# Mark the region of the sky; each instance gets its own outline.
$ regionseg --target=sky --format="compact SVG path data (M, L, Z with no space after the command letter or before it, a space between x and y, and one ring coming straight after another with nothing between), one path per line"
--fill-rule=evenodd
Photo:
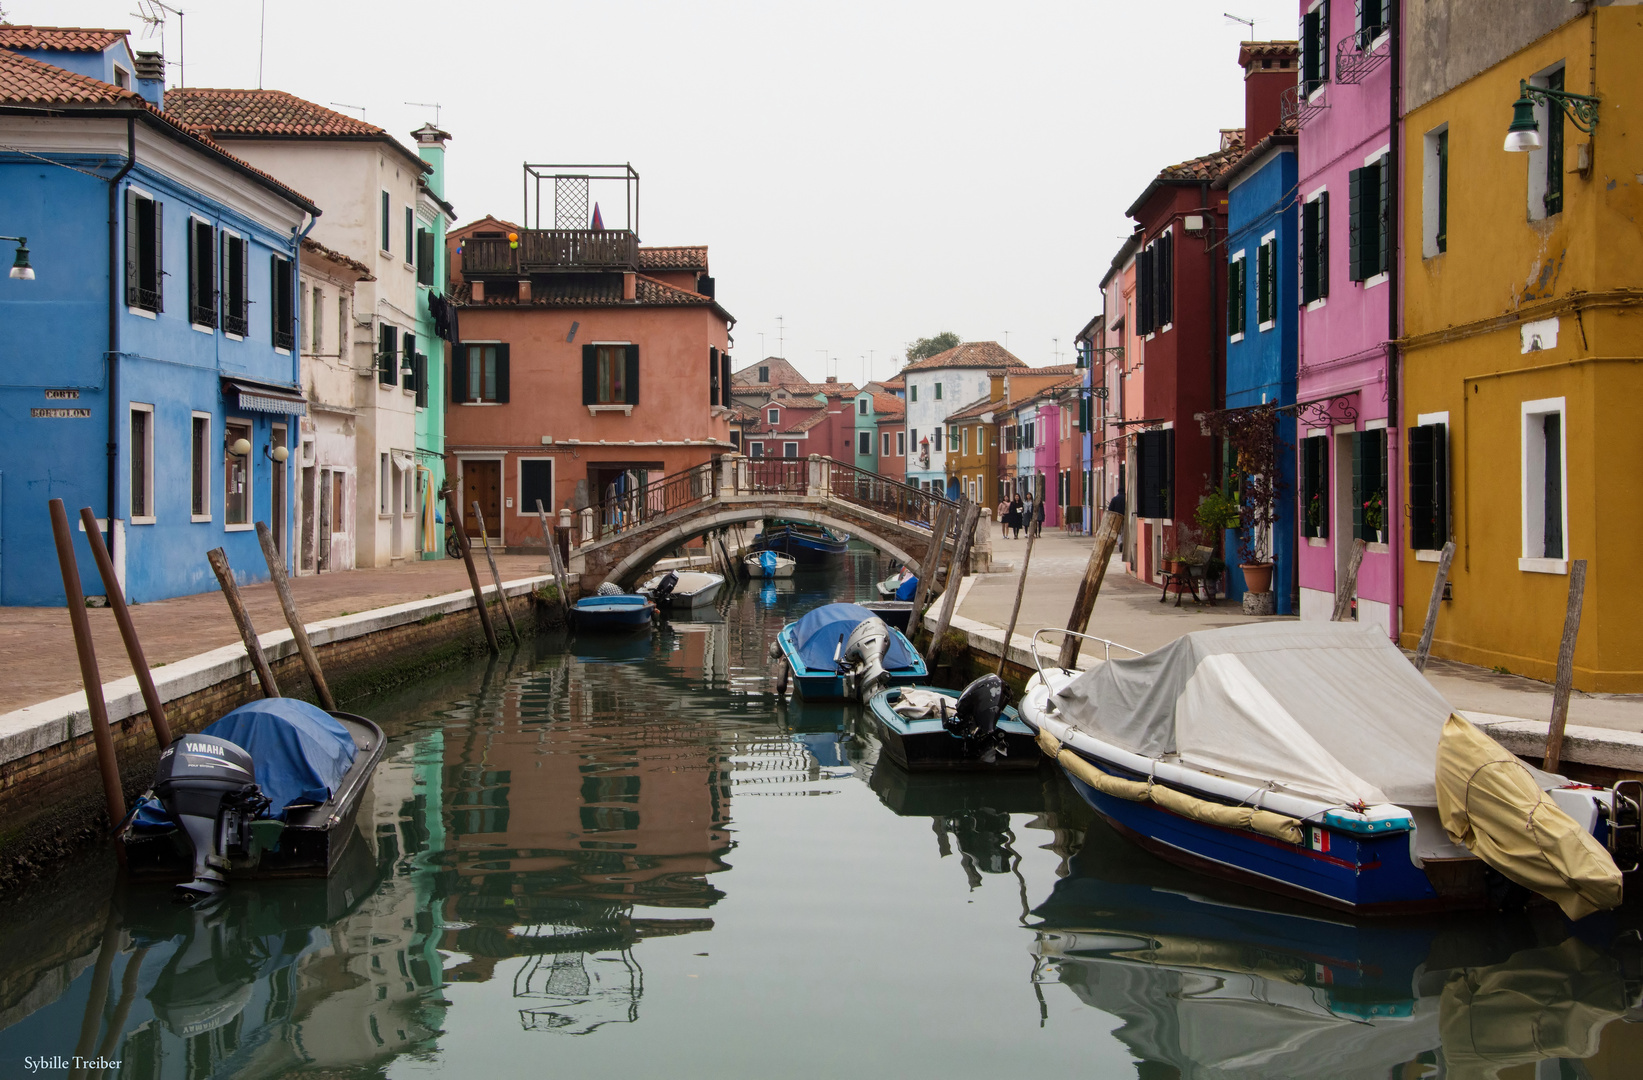
M449 133L446 194L462 223L487 214L519 220L523 163L630 163L640 175L640 241L649 244L707 244L719 300L733 316L736 366L782 354L812 379L890 378L910 341L951 329L964 340L996 340L1033 366L1073 361L1073 338L1101 308L1099 282L1131 223L1123 213L1161 167L1216 150L1221 127L1242 127L1243 96L1237 46L1251 31L1225 14L1254 19L1257 40L1296 37L1296 0L1114 0L741 2L737 0L427 3L420 0L173 0L185 12L186 56L180 56L176 15L163 30L170 85L256 87L280 89L322 104L343 103L400 138L433 117ZM0 0L10 23L132 28L134 48L154 49L131 0Z

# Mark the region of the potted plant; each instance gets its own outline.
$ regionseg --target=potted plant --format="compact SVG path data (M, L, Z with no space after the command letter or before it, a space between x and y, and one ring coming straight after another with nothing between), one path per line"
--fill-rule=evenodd
M1266 593L1272 590L1273 566L1270 557L1272 531L1284 493L1279 466L1280 455L1287 449L1278 437L1276 404L1269 404L1240 409L1229 409L1200 418L1206 433L1224 438L1228 453L1228 492L1241 510L1237 527L1239 563L1249 593Z
M1241 508L1236 498L1231 492L1223 490L1214 490L1202 497L1194 515L1199 528L1208 536L1214 537L1228 529L1238 528L1241 523Z
M1323 494L1319 492L1314 494L1308 502L1306 509L1306 518L1309 536L1321 538L1324 536L1325 502Z
M1376 543L1384 543L1385 516L1384 493L1378 491L1373 494L1363 504L1363 522L1366 529L1374 532Z

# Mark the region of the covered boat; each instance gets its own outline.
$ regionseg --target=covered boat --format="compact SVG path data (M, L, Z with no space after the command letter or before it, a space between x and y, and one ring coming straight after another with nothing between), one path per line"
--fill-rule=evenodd
M636 591L641 595L649 597L659 608L693 608L709 605L716 599L725 583L724 575L709 572L685 570L668 572L653 577L640 585Z
M574 606L574 619L577 630L600 631L630 631L649 627L656 612L656 605L647 597L635 594L600 594L579 599Z
M768 550L786 554L801 562L821 561L846 551L850 537L848 533L809 523L791 522L774 522L755 537L753 545L755 551Z
M1460 765L1440 769L1440 738L1450 729L1442 753L1460 761L1479 748L1456 741L1471 728L1383 635L1351 625L1287 623L1195 632L1143 657L1110 660L1084 673L1042 671L1030 680L1021 713L1088 802L1121 832L1171 861L1333 907L1369 912L1482 906L1492 887L1485 865L1552 898L1572 919L1620 902L1620 874L1603 843L1629 843L1638 812L1636 795L1576 785L1505 756L1486 769L1512 780L1498 789L1468 786ZM1515 797L1518 817L1499 807ZM1538 823L1532 839L1522 822Z
M932 686L913 686L885 689L869 698L868 709L878 726L881 742L888 757L910 771L945 769L995 770L1037 768L1041 760L1034 742L1034 733L1008 703L1003 681L994 673L978 678L961 692Z
M782 629L771 649L773 659L783 659L789 665L800 693L809 700L862 700L883 687L913 684L929 678L926 666L911 641L858 604L836 603L820 606Z
M758 578L786 578L792 576L796 567L796 560L790 556L766 549L746 555L743 560L749 577Z

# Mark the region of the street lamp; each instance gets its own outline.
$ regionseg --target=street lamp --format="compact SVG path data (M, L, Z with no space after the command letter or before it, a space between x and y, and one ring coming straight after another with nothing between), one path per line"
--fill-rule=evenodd
M1506 136L1503 149L1508 152L1526 152L1541 149L1542 142L1534 111L1536 102L1561 109L1579 131L1590 135L1596 127L1599 99L1594 96L1582 95L1530 85L1526 80L1520 80L1520 97L1513 103L1513 118Z
M15 255L14 262L9 275L11 279L31 281L35 279L35 272L30 263L26 237L0 236L0 241L11 241L19 245Z

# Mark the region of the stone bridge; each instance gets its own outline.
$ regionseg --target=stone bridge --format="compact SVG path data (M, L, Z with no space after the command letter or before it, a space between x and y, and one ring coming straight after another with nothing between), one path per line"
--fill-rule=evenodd
M941 496L818 455L805 459L752 459L734 455L663 478L584 510L573 520L569 570L587 594L606 580L630 587L650 565L695 537L769 518L811 523L841 530L904 563L921 564L929 549L933 531L930 524L939 507L954 505ZM951 533L944 540L949 548L955 541Z

